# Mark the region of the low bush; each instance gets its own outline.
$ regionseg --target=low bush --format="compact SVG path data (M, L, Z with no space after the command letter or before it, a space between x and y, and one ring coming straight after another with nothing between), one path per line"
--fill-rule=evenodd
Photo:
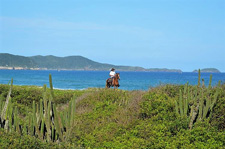
M54 90L55 99L54 100L60 110L65 110L73 94L77 95L75 120L68 139L64 142L52 143L48 143L31 136L16 134L18 133L7 133L0 129L0 145L4 148L85 148L223 148L225 145L225 134L224 130L225 126L225 118L224 114L225 104L225 86L223 85L218 95L218 99L211 116L204 120L196 122L192 130L188 128L189 119L186 117L180 117L176 114L175 103L179 98L179 90L185 86L167 85L150 89L149 91L130 91L107 89L91 89L79 91L67 90ZM27 106L31 108L31 101L39 101L42 97L42 88L23 86L14 86L12 94L12 99L14 104L17 104L21 111L25 110ZM3 99L7 96L8 89L8 85L0 85L0 98ZM215 90L212 90L212 94L214 94ZM22 114L26 114L25 112L21 112Z

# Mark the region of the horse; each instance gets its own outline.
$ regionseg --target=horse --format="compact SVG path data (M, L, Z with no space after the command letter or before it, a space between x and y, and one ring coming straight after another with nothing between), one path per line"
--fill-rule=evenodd
M117 80L120 80L120 74L118 73L116 73L113 79L111 78L107 79L106 82L106 88L114 87L115 90L115 86L117 89L120 85L119 86L119 81Z

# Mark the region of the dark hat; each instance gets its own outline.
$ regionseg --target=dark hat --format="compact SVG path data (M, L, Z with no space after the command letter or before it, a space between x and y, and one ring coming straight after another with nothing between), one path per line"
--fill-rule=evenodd
M116 69L112 68L111 71L114 71Z

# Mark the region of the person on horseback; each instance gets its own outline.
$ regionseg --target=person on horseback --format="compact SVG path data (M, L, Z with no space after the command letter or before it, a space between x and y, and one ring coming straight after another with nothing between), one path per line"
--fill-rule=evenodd
M111 78L110 80L112 83L115 76L116 72L115 73L115 68L112 68L109 74L109 75Z
M110 78L109 77L106 81L106 88L114 87L114 89L119 87L120 85L119 86L119 81L117 80L120 80L120 74L115 72L115 68L112 68L109 74Z

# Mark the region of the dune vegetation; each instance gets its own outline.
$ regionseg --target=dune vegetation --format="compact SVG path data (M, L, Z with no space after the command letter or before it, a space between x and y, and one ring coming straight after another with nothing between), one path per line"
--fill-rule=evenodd
M225 85L218 82L218 86L211 86L212 75L210 78L210 83L206 85L201 78L199 71L199 76L198 85L192 86L188 84L182 85L165 85L151 88L147 91L130 91L115 89L110 89L92 88L85 90L54 90L50 74L49 80L50 84L48 89L45 84L42 88L33 86L13 86L13 79L9 85L0 85L0 146L3 148L224 148L225 144Z

